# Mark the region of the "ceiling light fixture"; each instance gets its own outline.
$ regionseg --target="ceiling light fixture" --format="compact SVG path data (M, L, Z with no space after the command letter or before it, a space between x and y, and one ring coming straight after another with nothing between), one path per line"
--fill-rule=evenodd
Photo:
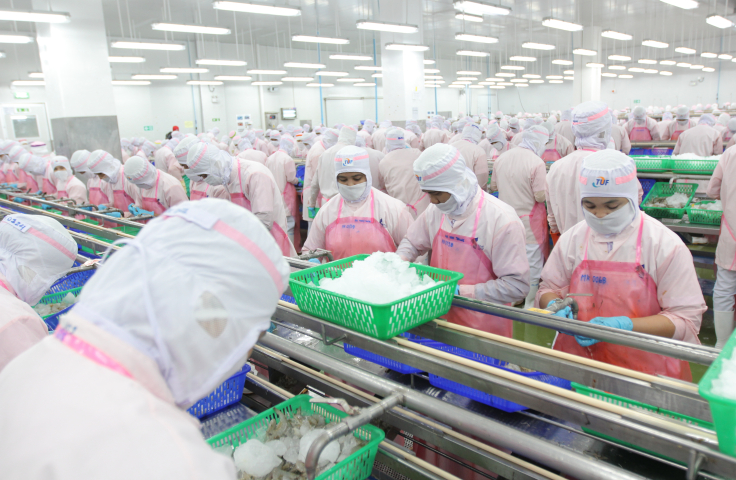
M652 74L654 74L658 73L658 70L654 69L644 69L643 73Z
M536 79L542 78L541 77L541 75L533 74L526 74L522 75L523 78Z
M481 72L479 71L457 71L456 74L459 75L472 75L476 76L481 75ZM427 70L424 71L427 72ZM439 70L436 71L439 72Z
M349 60L364 61L368 61L373 60L373 57L364 55L341 54L334 54L329 56L330 59L339 60Z
M364 78L360 78L351 77L347 78L338 78L337 81L340 82L355 83L360 82L364 82L365 80Z
M458 80L455 81L451 83L456 84L468 85L473 83L472 81Z
M278 70L256 69L250 69L252 70L247 70L247 72L246 73L254 75L283 75L287 73L287 71L285 70Z
M614 73L604 72L600 74L602 75L600 76L605 77L614 78L618 76L618 75Z
M655 64L659 63L655 60L651 59L639 59L638 62L640 64Z
M663 60L658 63L661 65L671 66L676 65L677 62L672 60Z
M464 13L468 13L476 15L506 15L510 14L511 10L510 8L482 3L476 1L458 0L453 3L453 7L458 10Z
M467 50L458 50L455 55L466 56L485 57L490 55L490 53L486 52L475 51Z
M498 43L499 39L495 37L478 35L463 33L456 33L455 38L457 40L474 42L481 43L489 44Z
M35 40L33 37L24 35L16 35L2 34L0 37L0 43L21 44L31 43Z
M500 67L500 68L504 70L525 70L525 67L521 66L513 65L504 65Z
M567 70L563 71L563 74L568 75L574 75L574 70Z
M690 68L692 64L685 62L678 62L677 64L676 62L676 66L684 68Z
M633 58L629 57L631 56L613 54L615 55L610 55L607 57L609 60L620 61L629 61Z
M190 80L185 83L188 85L210 86L224 85L222 81L210 80Z
M458 77L457 80L462 81L476 81L479 79L476 77Z
M726 18L719 15L711 15L706 18L706 23L707 23L715 27L723 29L728 28L734 26L734 23L730 20Z
M292 17L301 15L301 11L299 8L283 7L279 7L267 5L227 1L215 1L212 5L214 9L250 13Z
M483 21L483 17L475 15L463 13L456 13L455 18L460 20L478 23L480 23Z
M703 65L695 64L693 65L692 65L688 68L695 70L702 70L705 66Z
M556 80L564 78L562 77L564 76L556 75L549 75L545 77L545 78L549 80Z
M431 59L426 59L424 60L423 61L424 65L433 65L437 62L435 60Z
M493 89L505 89L505 86L495 85L493 86L489 86L486 88Z
M134 80L112 80L112 85L115 86L139 86L150 85L151 83L150 81Z
M312 63L292 62L286 62L283 67L292 68L306 68L317 69L326 68L326 65L318 63Z
M380 66L371 66L367 65L369 66L355 66L354 69L357 70L377 71L382 71L382 67Z
M694 0L659 0L665 3L679 8L686 9L693 9L698 7L699 3Z
M576 48L578 49L574 49L572 53L576 55L587 56L596 56L598 51L581 48Z
M146 61L145 57L131 56L109 56L107 60L111 63L142 63Z
M562 80L549 80L549 82L547 83L554 84L562 84L565 82Z
M385 50L404 51L411 51L416 52L429 50L430 47L425 45L406 44L398 43L389 43L385 45Z
M667 43L658 41L649 39L650 40L646 40L642 41L642 45L654 48L666 48L670 45Z
M447 87L451 88L465 88L465 85L457 84L452 84Z
M514 77L517 75L513 73L500 72L495 74L498 77Z
M45 23L66 23L72 19L68 13L27 10L20 10L0 9L0 20Z
M474 89L485 88L484 86L480 85L471 85L468 87Z
M376 86L376 83L366 82L361 82L353 84L353 86L360 86L365 87Z
M508 58L510 61L527 62L534 62L538 59L536 57L524 56L512 56Z
M491 82L484 81L477 83L480 85L488 86L490 85L494 85L495 83L496 82Z
M251 83L251 85L256 86L276 86L281 85L284 83L280 81L256 81Z
M528 80L523 78L513 78L515 79L511 79L510 82L515 83L528 83Z
M196 25L175 24L167 23L153 23L151 26L152 29L158 31L167 31L185 33L205 34L224 35L230 34L231 30L227 28Z
M366 20L358 20L356 23L356 28L366 30L380 31L396 33L414 33L418 32L418 27L414 25L391 23Z
M588 62L587 64L586 62L586 67L595 68L604 68L605 66L605 65L600 63L594 62Z
M730 60L734 57L732 55L728 54L721 54L717 56L719 57L717 58L725 60Z
M634 78L634 76L629 74L622 74L617 78L624 79L629 79Z
M44 74L41 72L30 72L28 76L30 77L28 78L44 78Z
M574 62L570 60L560 59L556 59L551 61L552 64L561 65L567 65L565 66L573 65Z
M526 42L522 44L522 48L541 50L553 50L556 48L554 45L538 43L534 42Z
M425 80L429 79L432 80L432 79L437 80L443 79L443 76L439 75L425 75Z
M645 69L638 67L632 67L628 69L628 71L636 73L643 73Z
M548 17L543 19L542 24L544 26L551 28L574 32L575 31L579 31L583 29L582 25L574 23Z
M702 52L700 56L706 58L717 58L718 55L716 53L708 52Z
M615 70L626 70L626 67L622 65L610 65L609 64L608 69Z
M292 41L312 43L331 44L337 44L344 45L350 43L349 39L341 38L327 37L304 35L292 35Z
M243 66L247 65L247 61L237 60L231 60L209 59L198 59L194 62L199 65L203 65L226 66Z
M497 85L506 86L513 86L514 84L510 82L500 82L502 83L498 83Z
M672 72L668 71L660 71L659 74L665 76L672 76L673 74Z
M710 73L715 72L715 68L709 67L705 67L701 70L704 72L708 72Z
M214 77L215 80L228 81L247 81L252 79L252 77L250 76L241 76L223 75L219 75Z
M147 74L136 74L131 76L131 79L136 80L171 80L179 77L176 75L169 75Z
M688 47L684 47L680 46L675 48L675 52L686 54L695 54L696 52L696 50Z
M206 68L186 67L181 68L177 67L165 67L160 69L160 73L206 73L210 70Z
M613 31L614 30L606 30L601 33L601 36L604 37L619 40L632 40L633 36L625 33Z
M185 50L186 48L184 44L168 43L145 42L133 41L114 41L110 44L112 48L128 49L151 50L178 51Z
M322 76L341 77L348 76L349 74L348 72L332 71L317 71L314 76Z
M545 83L544 80L530 80L529 84L530 83L535 84L541 84Z
M440 69L424 69L424 73L427 74L440 73ZM479 72L478 73L479 75Z
M11 82L12 87L13 86L45 86L45 81L41 80L17 80Z

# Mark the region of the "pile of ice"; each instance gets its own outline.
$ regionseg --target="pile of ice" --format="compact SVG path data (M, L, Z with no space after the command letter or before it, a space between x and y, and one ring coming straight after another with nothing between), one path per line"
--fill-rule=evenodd
M371 303L382 304L392 302L428 289L438 284L428 275L420 276L414 267L394 253L377 252L371 255L364 260L354 262L351 268L346 269L339 278L334 279L326 278L319 280L319 287L329 291Z
M721 200L716 200L713 202L707 202L709 203L701 202L694 202L691 204L691 208L696 209L705 210L722 211L723 209Z
M648 207L669 208L684 208L687 203L689 199L689 195L682 193L676 193L672 195L667 197L656 197L649 199L644 206Z
M277 409L278 421L271 420L267 428L263 428L241 445L234 449L229 444L215 448L217 452L232 456L239 473L238 478L249 480L265 479L272 480L296 480L307 477L305 463L307 454L312 444L321 434L326 424L324 416L319 415L303 416L300 409L290 418ZM366 442L350 434L328 444L319 457L317 475L323 473L359 450Z
M76 297L72 293L68 293L62 299L59 303L55 303L49 304L40 303L32 307L36 312L39 316L43 317L55 314L67 308L72 305L76 302Z
M736 349L734 349L731 354L730 358L723 361L720 373L718 377L712 381L711 390L713 394L736 400Z
M682 154L678 155L674 155L671 157L672 159L695 160L720 160L721 155L704 156L699 156L691 154Z

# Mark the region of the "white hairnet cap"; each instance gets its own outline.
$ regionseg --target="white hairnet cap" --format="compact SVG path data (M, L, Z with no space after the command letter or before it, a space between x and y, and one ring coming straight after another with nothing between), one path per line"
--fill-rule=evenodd
M507 138L505 132L502 131L498 124L490 124L486 132L486 136L488 140L491 144L496 143L502 143L502 148L506 146L507 142Z
M519 119L516 117L511 117L508 122L509 127L511 128L518 129L519 127Z
M387 130L386 135L386 150L389 152L399 149L403 149L408 148L405 141L405 134L403 129L396 127L392 127Z
M242 367L260 334L268 329L279 298L287 287L289 268L272 236L255 216L246 210L225 200L208 198L197 201L180 203L152 221L126 246L111 256L85 286L74 309L76 313L150 357L156 362L178 406L186 408L210 393L226 379ZM217 252L227 262L211 262L202 253Z
M9 140L5 142L0 147L0 154L5 155L9 154L9 153L13 147L19 146L21 145L17 142L12 140Z
M356 141L357 134L357 130L353 127L349 125L344 125L340 130L339 136L337 142L337 143L351 145L355 145Z
M728 126L729 131L734 132L736 132L736 118L732 118L732 119L728 121L727 128Z
M338 134L337 130L333 129L329 129L323 134L322 141L326 149L328 149L336 144L338 139Z
M726 126L731 118L730 114L725 113L721 113L718 118L718 124ZM715 115L715 110L714 113Z
M534 118L526 118L523 124L523 130L526 130L536 125Z
M103 150L96 150L91 153L88 162L89 170L96 174L103 174L107 176L111 183L115 183L121 167L121 162L115 158L109 153Z
M45 174L46 168L46 160L41 157L36 155L32 155L27 165L25 166L24 170L33 175L39 176Z
M233 160L230 154L216 146L205 142L201 142L194 145L189 151L186 164L188 168L185 173L189 178L205 175L210 175L218 177L221 185L227 184L229 178Z
M450 215L459 215L463 213L472 200L478 187L477 178L473 171L468 168L460 152L453 146L441 143L437 143L424 151L414 162L414 171L422 190L429 191L437 191L450 193L456 200L458 207Z
M612 124L608 115L609 110L606 103L598 101L588 101L579 105L574 109L573 114L572 130L576 138L575 145L580 148L595 148L601 150L607 148L609 139L611 135Z
M392 126L392 122L389 120L385 120L380 123L380 128L388 128Z
M684 106L681 106L677 108L676 113L676 117L678 120L682 120L689 119L689 111L688 107Z
M76 171L81 172L85 172L89 170L88 161L90 157L91 153L87 150L76 150L72 155L70 159L70 164L72 168Z
M706 113L700 117L698 124L704 124L712 127L713 126L715 125L716 121L715 117L711 114Z
M190 149L196 144L202 142L196 137L187 137L182 140L179 143L174 149L173 152L178 162L183 165L186 165L187 156Z
M673 118L673 116L671 112L667 111L663 113L663 115L662 119L665 120L672 120Z
M573 116L573 109L565 109L561 114L561 120L564 121L571 121Z
M132 183L142 188L151 188L155 183L158 171L150 162L136 155L131 157L130 157L124 166L124 174Z
M238 141L237 146L240 151L245 151L253 148L253 146L250 139L246 136L244 136Z
M24 150L20 155L17 161L19 168L25 171L27 168L33 156L32 154Z
M579 180L581 199L589 197L621 197L630 199L634 205L638 205L638 193L639 183L635 165L631 158L619 151L606 149L594 153L584 158Z
M345 200L354 203L363 201L370 194L372 183L372 179L369 156L368 152L363 148L354 145L350 145L341 148L335 156L335 171L336 177L341 174L355 172L364 174L366 178L365 189L359 198L353 201Z
M77 253L77 245L71 236L57 220L40 215L15 214L4 217L0 223L0 272L4 275L19 298L30 305L35 305L54 283L72 267Z
M54 156L52 159L52 172L57 167L62 166L71 176L73 173L69 160L64 156Z
M545 145L549 140L549 133L545 128L539 125L535 125L525 129L522 133L522 140L518 147L525 148L540 156L543 153Z
M290 156L292 155L295 145L295 141L293 137L285 133L280 140L279 145L279 149L282 150Z
M481 141L482 134L481 130L479 126L473 123L468 123L463 129L462 134L462 138L465 140L470 141L475 144L477 144Z
M645 118L646 114L646 110L641 106L637 106L632 111L634 118L638 119L642 119Z

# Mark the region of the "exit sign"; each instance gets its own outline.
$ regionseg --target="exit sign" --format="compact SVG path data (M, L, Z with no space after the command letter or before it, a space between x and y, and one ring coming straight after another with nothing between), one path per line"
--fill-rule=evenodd
M17 107L15 109L16 114L17 113L26 113L30 111L29 108Z
M212 122L220 122L220 118L212 118Z
M28 99L31 97L30 96L29 92L15 91L14 93L13 91L14 98L19 99Z
M641 100L637 99L633 100L633 103L636 104L640 104L641 102Z
M151 131L153 130L153 126L144 126L144 131Z

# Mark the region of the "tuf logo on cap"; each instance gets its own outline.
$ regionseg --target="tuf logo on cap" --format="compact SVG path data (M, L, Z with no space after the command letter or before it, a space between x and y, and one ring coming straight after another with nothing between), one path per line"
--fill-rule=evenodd
M600 187L605 186L609 183L609 180L604 177L597 177L593 183L593 187L596 188Z
M422 177L418 175L415 174L415 176L420 183L422 181Z
M349 166L353 166L353 159L349 157L347 157L342 160L342 166L346 167Z

